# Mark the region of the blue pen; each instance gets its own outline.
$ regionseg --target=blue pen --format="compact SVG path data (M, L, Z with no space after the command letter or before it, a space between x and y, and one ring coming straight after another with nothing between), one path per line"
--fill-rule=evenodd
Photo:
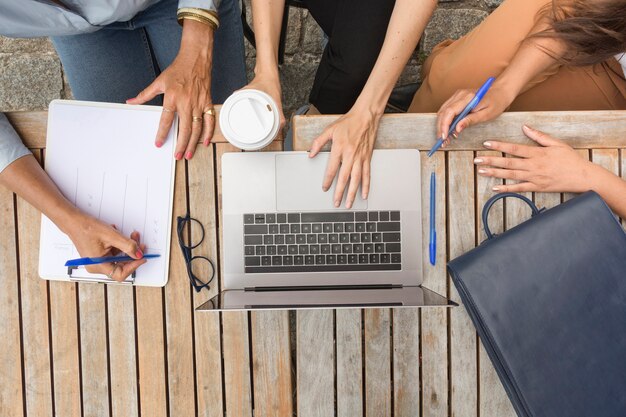
M430 190L430 234L429 249L430 263L435 266L436 260L436 239L435 216L436 190L436 181L435 172L431 173Z
M118 256L100 257L90 258L88 257L69 260L65 263L65 267L71 267L92 265L104 263L115 262L121 262L137 260L129 256L123 255L125 256ZM157 258L161 256L160 254L144 254L142 259L146 259Z
M468 115L479 103L483 98L490 88L495 80L495 77L490 77L480 88L473 99L468 104L464 109L453 121L448 132L448 137L455 132L458 123ZM428 157L431 157L443 144L446 138L443 137L438 139L436 143L428 153Z

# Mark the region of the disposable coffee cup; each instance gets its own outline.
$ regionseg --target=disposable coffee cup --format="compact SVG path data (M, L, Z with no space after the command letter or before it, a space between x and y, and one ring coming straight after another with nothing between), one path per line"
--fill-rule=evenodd
M233 145L243 150L258 150L263 148L273 141L277 134L280 126L280 117L277 105L269 95L261 91L252 89L245 89L233 93L225 102L221 108L219 118L220 128L225 138Z

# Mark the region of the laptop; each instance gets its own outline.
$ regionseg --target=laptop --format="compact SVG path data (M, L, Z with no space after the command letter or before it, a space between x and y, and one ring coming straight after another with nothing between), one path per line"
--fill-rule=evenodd
M423 286L422 201L420 155L418 150L375 150L372 157L370 194L367 201L357 197L351 209L345 209L345 194L340 208L334 207L333 200L336 179L328 193L322 190L321 186L330 153L322 153L313 159L305 152L226 153L222 158L223 272L220 293L197 309L202 310L223 310L400 307L450 306L455 304Z

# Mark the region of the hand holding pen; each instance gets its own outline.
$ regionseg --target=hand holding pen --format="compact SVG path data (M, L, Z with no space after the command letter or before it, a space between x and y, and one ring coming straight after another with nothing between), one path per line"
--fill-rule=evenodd
M451 137L455 137L463 130L469 126L476 123L493 119L501 114L510 104L512 99L507 98L515 96L502 92L498 86L491 88L495 80L493 77L488 79L478 91L472 90L459 90L445 103L442 106L438 113L437 130L439 139L429 154L429 156L442 146L446 145Z

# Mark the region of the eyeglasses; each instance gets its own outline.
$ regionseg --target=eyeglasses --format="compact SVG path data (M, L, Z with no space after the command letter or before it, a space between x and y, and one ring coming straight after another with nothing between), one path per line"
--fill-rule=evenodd
M209 285L215 277L215 270L214 265L211 260L204 256L192 256L192 250L201 245L205 236L204 226L196 218L191 218L189 212L183 217L177 216L177 233L179 245L185 261L188 277L196 292L200 292L205 287L209 289ZM205 278L198 278L200 276Z

